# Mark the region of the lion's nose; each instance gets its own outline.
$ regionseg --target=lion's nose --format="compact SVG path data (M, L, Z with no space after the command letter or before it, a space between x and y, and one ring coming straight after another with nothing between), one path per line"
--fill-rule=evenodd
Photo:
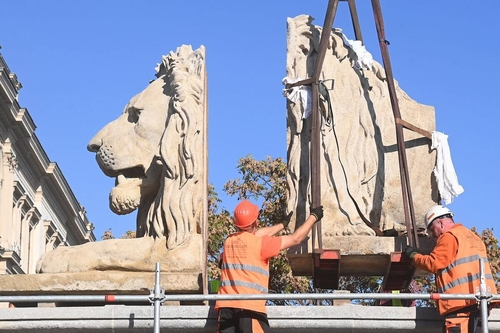
M97 140L95 136L89 143L87 146L87 150L91 152L97 153L102 145L102 140L98 139Z

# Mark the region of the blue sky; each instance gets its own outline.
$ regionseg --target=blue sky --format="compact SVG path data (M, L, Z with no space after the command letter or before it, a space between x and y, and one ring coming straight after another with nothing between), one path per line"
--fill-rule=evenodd
M315 24L323 26L328 0L218 1L98 0L3 0L1 4L0 31L1 52L11 71L16 74L23 85L19 95L20 105L28 109L37 126L36 133L51 160L57 162L79 201L86 208L89 219L96 225L95 234L98 239L110 227L116 237L135 227L135 213L125 216L116 216L108 209L108 195L115 182L103 174L86 146L96 132L120 114L130 98L144 89L154 76L156 63L166 54L184 44L206 47L209 94L209 180L223 199L222 206L231 211L236 199L223 196L222 187L225 182L239 176L236 169L238 159L249 154L260 160L268 156L286 158L286 102L281 92L286 60L286 18L304 14L313 15ZM380 0L394 76L403 90L419 103L435 106L437 130L448 135L453 160L459 181L465 190L449 207L458 221L480 230L495 227L497 201L499 150L499 107L497 87L500 70L498 65L500 21L497 16L500 6L497 0L486 0L475 6L469 1L406 1ZM365 44L376 60L382 63L370 0L356 2ZM349 38L354 39L347 2L341 2L334 22Z

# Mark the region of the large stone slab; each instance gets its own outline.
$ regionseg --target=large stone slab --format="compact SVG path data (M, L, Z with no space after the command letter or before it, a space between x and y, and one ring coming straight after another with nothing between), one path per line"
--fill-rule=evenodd
M323 249L328 250L338 250L341 256L340 261L340 276L384 276L391 261L391 253L400 253L407 243L406 237L382 237L360 236L337 236L323 238ZM293 275L300 276L313 276L313 258L311 253L296 253L292 251L287 254L292 270ZM435 240L427 237L419 237L419 248L424 253L430 253L435 245ZM424 275L429 273L417 270L416 275Z
M102 294L142 294L154 288L156 264L159 264L161 288L170 293L202 293L205 285L203 281L204 277L201 267L206 267L206 258L201 235L194 235L181 247L171 250L167 250L164 239L154 240L148 237L144 237L133 239L109 240L86 244L76 247L67 247L61 248L48 258L54 262L47 262L55 271L40 274L0 275L0 289L3 295L27 295L40 293L49 294L79 293ZM101 261L114 263L114 268L102 269L95 265ZM97 254L90 251L100 244L99 256L92 257ZM127 246L128 251L121 251L116 247ZM142 262L137 262L137 256L144 258ZM74 258L76 262L68 261L68 258Z
M90 265L99 259L92 258L82 253L80 247L70 247L62 248L52 256L50 260L56 260L60 257L64 270L48 273L38 274L0 275L0 287L1 295L61 295L74 294L105 295L124 295L149 294L155 285L155 274L156 263L160 264L160 287L168 293L203 293L206 285L204 274L200 268L205 266L206 257L201 255L205 251L202 247L201 235L193 235L184 246L168 251L165 245L165 239L155 241L150 238L144 238L102 241L98 243L106 250L101 252L101 259L106 262L115 262L115 269L101 270L94 266L86 266L86 263ZM130 251L112 251L117 246L122 246L126 243ZM81 261L73 267L71 262L66 262L67 258L76 258ZM145 258L142 262L137 263L135 254ZM88 267L86 271L82 271L81 267ZM88 246L97 245L89 242ZM53 267L59 267L55 262Z
M0 288L2 296L11 295L21 296L26 295L72 295L76 294L97 295L139 295L150 294L150 291L154 289L155 283L155 272L134 272L112 271L104 271L102 272L91 272L47 274L7 275L0 277ZM202 274L190 273L160 273L160 287L169 293L184 293L188 290L197 291L202 294Z

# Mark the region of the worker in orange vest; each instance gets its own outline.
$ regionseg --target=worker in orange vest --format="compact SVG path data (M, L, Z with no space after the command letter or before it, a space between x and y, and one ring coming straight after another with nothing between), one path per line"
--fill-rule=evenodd
M419 250L409 246L405 248L404 254L412 259L416 268L424 270L435 274L437 293L458 294L474 294L479 292L480 281L480 258L484 259L484 273L488 290L492 295L497 293L487 256L486 247L480 237L461 224L453 222L453 213L446 207L437 205L430 208L425 217L428 232L433 238L437 238L436 245L429 255L421 254ZM437 301L439 313L444 317L445 321L443 332L450 333L468 333L481 332L481 316L479 304L476 300L450 299Z
M258 229L258 220L259 210L256 205L247 200L243 200L236 207L234 211L234 223L238 230L237 232L228 236L224 243L221 264L222 270L218 294L222 295L247 294L264 294L268 292L269 276L269 259L278 255L281 251L301 243L308 234L314 224L323 217L323 206L310 209L310 215L303 224L298 227L293 234L278 237L273 235L286 228L293 213L288 214L282 223L272 226ZM265 306L266 300L241 300L217 300L215 306L218 311L218 333L224 333L231 332L248 333L269 332L269 325Z

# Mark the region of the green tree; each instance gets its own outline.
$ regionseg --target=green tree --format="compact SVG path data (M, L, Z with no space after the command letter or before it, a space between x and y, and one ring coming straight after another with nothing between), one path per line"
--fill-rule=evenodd
M119 238L124 239L131 239L136 238L136 231L129 230L124 233L126 234L124 234Z
M103 235L101 237L102 240L106 240L113 239L115 238L111 230L111 228L110 228L106 230L105 230Z
M488 228L484 230L479 234L474 226L471 230L475 233L482 239L485 244L488 256L488 260L491 268L492 274L495 280L496 289L500 294L500 249L498 241L493 232L495 230L492 228Z
M110 227L109 229L105 230L103 235L101 237L102 240L116 239L112 232ZM136 232L131 230L127 230L120 238L121 239L129 239L136 238Z
M208 203L208 238L207 242L208 266L207 273L209 280L214 280L219 278L221 272L218 263L220 253L222 249L225 238L230 234L236 232L230 213L224 209L220 212L218 212L218 205L221 201L218 197L214 189L213 185L209 184Z

